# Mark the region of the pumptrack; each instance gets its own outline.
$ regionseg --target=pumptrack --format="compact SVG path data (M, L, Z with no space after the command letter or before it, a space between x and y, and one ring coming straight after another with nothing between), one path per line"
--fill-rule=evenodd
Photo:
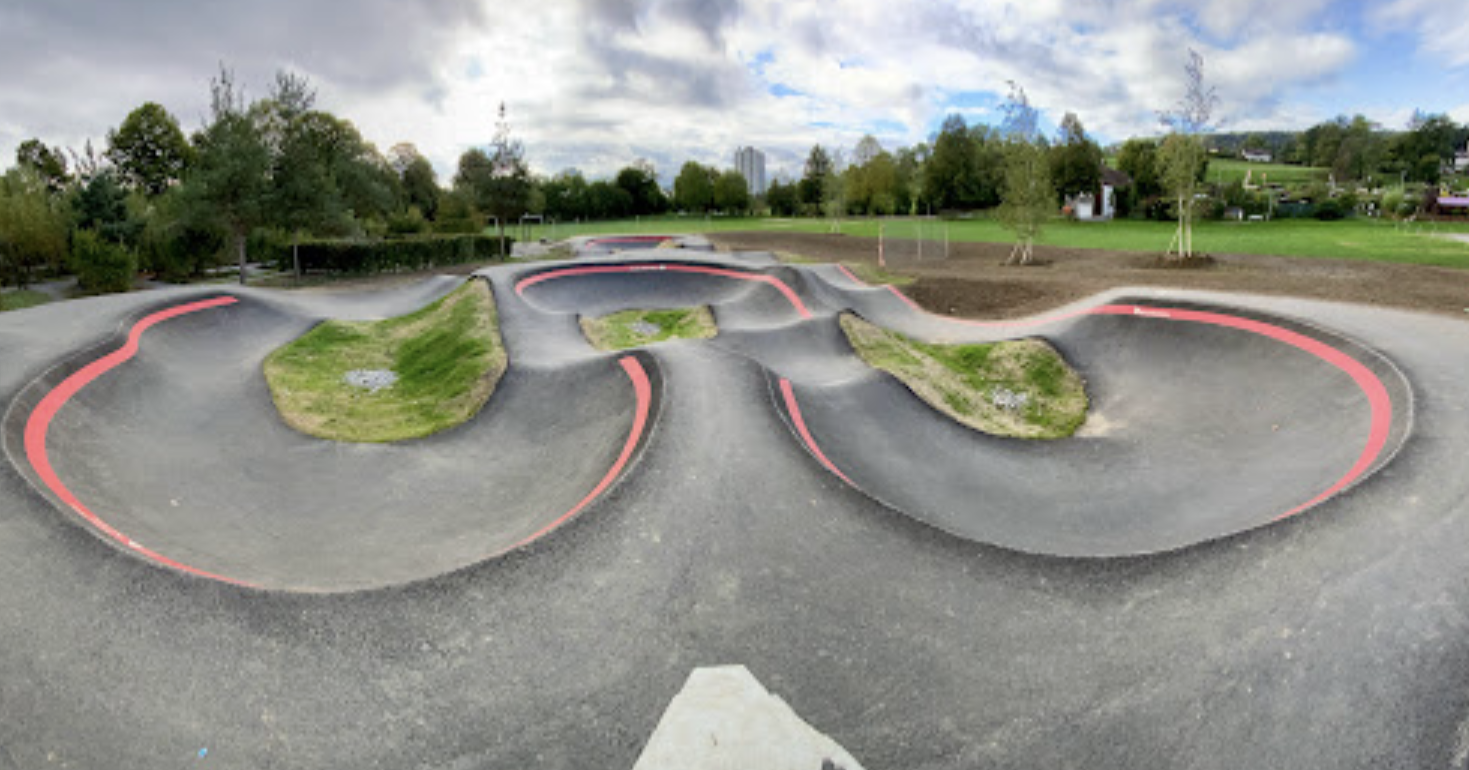
M745 594L758 584L792 602L784 586L807 584L824 607L849 593L802 571L790 552L865 554L873 584L889 586L858 611L904 626L894 601L956 603L955 577L980 562L1084 596L1082 575L1156 575L1145 582L1186 580L1179 565L1285 537L1304 549L1298 519L1345 517L1340 528L1363 523L1351 500L1368 498L1413 443L1421 404L1402 367L1358 334L1289 305L1193 293L1113 292L1034 318L989 322L931 316L894 288L866 285L843 267L778 265L769 255L605 250L645 243L618 239L593 245L582 260L497 266L476 276L492 286L511 365L485 408L468 423L429 438L388 445L346 445L301 435L281 423L259 370L266 355L326 318L388 317L418 308L458 285L450 277L374 294L284 294L250 290L189 291L99 305L48 342L27 336L12 318L0 318L0 344L21 367L7 372L3 445L21 484L0 491L27 504L27 527L91 534L65 546L72 559L98 560L98 542L123 555L111 573L172 576L167 592L183 601L208 584L236 609L281 595L307 613L314 594L340 594L353 614L426 592L503 592L484 643L507 634L535 672L559 658L568 678L594 664L584 650L566 659L550 652L543 628L595 629L598 606L647 620L627 621L674 658L660 628L700 629L746 639L715 654L764 656L741 629L699 614L718 595L747 597L735 616L759 623L795 617ZM856 357L839 328L841 312L929 341L955 343L1043 336L1083 375L1091 402L1087 424L1074 438L1041 442L993 437L959 425ZM711 306L718 336L616 354L594 351L579 331L578 316L691 305ZM857 756L912 760L839 703L818 711ZM786 684L799 692L868 697L860 680L808 685L793 669ZM462 705L472 713L508 706L505 693L472 697ZM901 674L881 687L919 693L930 675ZM472 755L456 727L457 750L429 755L445 765ZM948 749L980 740L973 724L953 728ZM951 765L929 754L923 766L959 766L988 754L960 751ZM526 713L544 716L561 691L552 686ZM41 746L19 732L0 729L0 745ZM966 626L913 630L918 639L944 639ZM1027 613L1021 598L996 598L993 587L975 595ZM865 578L855 562L838 570L854 590ZM930 695L955 707L975 701L928 687ZM1161 756L1149 740L1148 751L1104 753L1109 759ZM488 767L519 753L480 749ZM438 618L426 627L467 629L468 620ZM1010 718L1004 708L973 717L988 725ZM802 657L789 649L770 658L774 668ZM668 557L671 583L649 577ZM943 661L963 649L933 641ZM0 716L25 711L0 696ZM491 667L502 678L515 666L508 657ZM576 733L577 721L556 719L557 731ZM658 601L683 607L672 620ZM852 629L840 614L824 622Z

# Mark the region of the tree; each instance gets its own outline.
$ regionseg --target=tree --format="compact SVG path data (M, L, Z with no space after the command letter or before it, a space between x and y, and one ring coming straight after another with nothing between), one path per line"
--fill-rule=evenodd
M222 67L218 76L211 80L211 114L209 122L196 137L197 160L185 181L190 200L196 207L196 217L210 219L230 235L237 255L240 284L246 281L246 246L249 232L265 220L269 191L270 154L259 127L246 108L243 94L236 89L232 72Z
M854 166L864 166L868 164L884 151L877 139L870 134L866 134L859 141L854 151Z
M848 202L855 211L871 215L891 215L898 209L899 189L899 172L897 163L893 156L879 148L875 154L857 152L859 157L864 156L868 158L864 163L850 167L847 173L847 190Z
M811 150L805 163L803 176L799 183L799 200L811 209L818 212L827 198L827 191L834 168L832 158L821 145L817 144Z
M193 150L175 118L166 109L154 102L147 102L129 114L118 129L108 132L108 148L103 155L114 165L122 185L155 198L181 180L192 158Z
M541 186L545 204L545 214L561 220L583 219L589 216L588 199L588 185L583 175L575 169L568 169L547 180L542 181Z
M61 192L70 181L66 156L60 148L49 148L38 139L28 139L17 148L17 165L34 170L44 182L47 190L53 194Z
M1202 143L1198 137L1175 132L1165 139L1158 153L1161 186L1174 198L1175 214L1178 220L1178 228L1167 254L1171 257L1176 253L1179 259L1193 258L1192 223L1197 203L1197 190L1199 179L1208 159Z
M1001 127L1002 134L1009 139L1019 138L1029 142L1039 135L1038 126L1039 111L1032 105L1024 89L1016 81L1006 81L1011 90L1001 110L1004 116Z
M0 178L0 286L8 283L24 288L30 285L36 269L45 266L59 268L64 262L67 250L68 217L62 206L48 190L50 180L32 166L22 164L13 168Z
M1045 222L1055 209L1055 189L1051 182L1046 149L1042 142L1016 139L1009 144L1006 155L1005 185L1001 204L997 213L1003 225L1015 233L1016 243L1006 263L1025 265L1033 263L1033 244L1040 236Z
M657 182L656 168L646 159L639 159L631 165L620 170L613 181L618 187L627 193L631 201L631 213L636 216L644 216L662 213L667 207L667 201Z
M1103 154L1099 145L1088 137L1078 117L1073 113L1067 112L1061 124L1057 144L1050 150L1050 174L1061 200L1082 194L1099 192Z
M525 161L523 144L512 137L505 104L501 102L499 109L499 114L490 154L491 173L485 185L479 189L478 200L485 213L495 217L497 222L501 253L506 254L505 233L507 222L517 220L528 211L531 195L530 173Z
M1219 103L1216 87L1206 85L1204 79L1204 58L1195 50L1189 49L1189 60L1185 66L1185 94L1172 111L1160 111L1157 116L1165 126L1176 132L1191 136L1195 136L1213 130L1212 116Z
M111 243L133 245L143 223L134 220L127 206L127 193L118 182L114 172L109 169L99 173L78 190L73 200L74 228L78 230L90 230Z
M404 208L417 208L428 220L435 220L437 213L440 193L435 170L430 162L410 143L400 143L390 149L388 159L391 166L398 174L403 199L402 204Z
M1156 159L1158 146L1153 140L1134 138L1126 141L1120 149L1117 158L1117 167L1133 180L1133 188L1138 196L1143 199L1160 195L1163 191L1158 175Z
M1006 263L1026 265L1033 262L1033 243L1040 237L1043 226L1055 207L1055 188L1052 184L1045 140L1038 135L1036 114L1021 86L1012 81L1010 94L1004 107L1006 136L1004 184L998 216L1003 225L1015 233L1016 243Z
M1214 87L1204 84L1204 60L1200 54L1190 48L1188 62L1185 66L1185 95L1172 112L1159 112L1160 122L1174 130L1165 140L1158 154L1158 169L1162 185L1176 199L1175 210L1178 221L1178 230L1167 253L1171 257L1176 252L1179 259L1193 258L1192 223L1196 202L1197 183L1207 167L1207 155L1199 134L1211 129L1213 112L1219 101Z
M925 199L942 210L976 205L978 197L976 145L972 140L967 124L961 115L954 114L947 117L934 141L932 154L925 165L924 186Z
M270 183L266 205L269 221L291 234L293 263L299 276L300 268L296 254L303 232L323 230L329 221L339 221L344 218L340 193L331 174L328 163L311 132L310 118L317 94L305 77L282 71L277 73L270 95L263 104L257 104L252 111L262 128L263 138L270 151Z
M598 180L587 186L586 197L589 212L592 217L602 219L619 219L629 216L633 206L633 200L626 190L612 182L605 180Z
M682 167L674 182L674 201L679 209L688 212L707 212L714 204L714 181L718 174L713 169L693 161L688 161Z
M766 201L773 216L788 217L797 215L800 204L797 187L795 184L784 183L778 179L771 183L765 195Z
M727 170L716 177L713 186L713 203L716 209L720 210L727 214L743 214L748 212L751 206L751 198L749 194L749 186L745 177L738 170Z

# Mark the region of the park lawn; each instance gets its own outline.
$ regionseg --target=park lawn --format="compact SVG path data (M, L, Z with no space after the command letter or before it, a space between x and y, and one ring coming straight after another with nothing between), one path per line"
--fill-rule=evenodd
M1469 233L1469 223L1428 223L1399 226L1389 221L1354 218L1332 222L1283 218L1269 222L1198 222L1194 234L1196 249L1206 254L1235 254L1344 259L1469 268L1469 245L1441 237L1448 233ZM887 237L914 237L921 223L924 238L931 241L1013 243L1013 235L992 218L981 215L974 218L946 221L903 219L846 219L834 224L824 219L663 217L558 226L560 239L574 227L577 235L653 233L709 233L742 231L825 233L836 231L848 236L876 238L881 227ZM1068 248L1085 248L1160 253L1166 251L1176 228L1175 223L1126 219L1103 223L1070 222L1058 218L1044 228L1039 244Z
M1249 173L1252 184L1270 183L1294 187L1308 185L1314 182L1327 182L1330 175L1330 169L1278 163L1253 163L1238 159L1228 158L1210 158L1207 173L1208 182L1223 183L1242 182Z
M270 354L263 368L275 403L285 422L300 431L326 439L356 442L387 442L422 437L467 421L484 405L507 366L507 354L501 341L492 297L486 281L472 279L443 298L411 314L381 321L361 322L325 321L303 336ZM397 382L374 392L348 384L343 377L352 370L388 370L397 375Z
M33 290L24 289L8 292L0 293L0 312L14 310L20 310L45 304L51 301L51 297L45 293Z

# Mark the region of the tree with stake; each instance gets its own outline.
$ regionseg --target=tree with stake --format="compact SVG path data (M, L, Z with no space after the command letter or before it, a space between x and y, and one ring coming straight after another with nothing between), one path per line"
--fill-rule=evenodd
M1173 131L1158 152L1159 175L1164 187L1176 200L1177 232L1166 254L1167 258L1181 261L1193 258L1192 224L1198 183L1206 170L1207 158L1200 135L1212 128L1211 117L1219 101L1215 88L1206 86L1204 80L1204 59L1197 51L1189 49L1189 62L1185 66L1185 95L1172 112L1159 112L1159 120Z
M1040 236L1045 222L1054 210L1056 190L1052 184L1046 145L1037 132L1037 115L1023 89L1011 81L1011 92L1004 110L1006 117L1003 125L1006 135L1004 186L1001 205L997 213L1003 225L1015 233L1017 240L1006 264L1027 265L1033 263L1033 244Z

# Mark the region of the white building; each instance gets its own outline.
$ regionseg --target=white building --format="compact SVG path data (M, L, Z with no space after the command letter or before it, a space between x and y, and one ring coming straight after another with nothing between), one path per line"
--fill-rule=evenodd
M742 147L735 152L734 161L735 169L746 179L749 191L752 196L759 196L764 194L767 189L767 183L765 165L765 156L763 152L753 147Z

